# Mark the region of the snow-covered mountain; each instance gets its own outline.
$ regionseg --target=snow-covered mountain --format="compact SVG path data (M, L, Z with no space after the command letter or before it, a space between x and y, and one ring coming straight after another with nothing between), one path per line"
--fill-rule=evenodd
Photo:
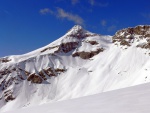
M150 26L146 25L141 26L137 26L133 28L127 28L119 31L113 36L104 36L89 32L85 30L80 26L76 25L63 36L62 37L46 46L29 53L22 55L11 56L5 57L0 59L0 111L15 110L13 109L22 108L28 106L43 104L44 103L57 101L85 96L112 90L131 86L148 82L150 82L150 40Z

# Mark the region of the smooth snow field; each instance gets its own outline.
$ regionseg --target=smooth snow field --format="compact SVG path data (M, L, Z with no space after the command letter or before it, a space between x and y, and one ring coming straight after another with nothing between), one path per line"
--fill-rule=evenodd
M127 88L121 89L107 92L94 95L85 97L81 97L81 98L63 101L59 101L54 103L50 103L36 106L29 107L21 109L19 109L14 111L6 112L4 113L150 113L150 83L145 84Z

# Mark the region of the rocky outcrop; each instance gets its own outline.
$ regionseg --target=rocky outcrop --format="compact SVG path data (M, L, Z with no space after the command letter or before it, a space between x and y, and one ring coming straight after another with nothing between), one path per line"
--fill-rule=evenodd
M0 72L0 76L7 75L11 73L11 70L7 69L2 70Z
M100 44L96 41L88 41L86 42L92 44L90 45L95 45Z
M145 49L150 49L150 42L148 42L146 43L137 45L137 47L139 47Z
M150 30L150 26L145 25L143 26L137 26L134 28L129 28L128 31L130 34L143 35L145 37L149 36L147 37L149 37L150 34L147 32Z
M12 60L8 58L2 58L1 60L0 58L0 63L6 63Z
M99 53L104 51L104 49L102 48L98 49L95 51L87 52L81 51L83 52L76 52L71 56L75 57L79 57L83 59L87 59L91 58L96 55L99 54Z
M58 53L62 52L67 53L73 50L77 47L79 43L77 42L66 42L68 43L63 43L57 46L46 48L41 51L42 52L46 52L44 51L50 50L56 48L57 48L56 52L55 50L54 53Z
M58 68L56 69L55 70L56 73L61 73L62 71L62 73L66 71L67 70L63 69Z
M41 52L45 52L45 51L49 50L60 47L58 46L52 46L54 47L49 47L42 50Z
M13 94L11 90L8 90L4 92L4 100L7 102L11 101L15 99L13 96Z
M57 53L62 52L67 53L73 50L78 47L78 44L80 43L76 42L66 42L68 43L63 43L60 45L58 50L54 52Z
M49 68L43 70L45 74L46 73L49 77L53 76L57 76L56 75L53 69L49 67Z
M144 25L142 26L138 26L130 28L123 29L118 31L115 35L116 37L121 36L126 37L127 35L131 35L129 36L134 35L141 35L146 38L147 37L149 37L150 35L150 26L148 25Z
M144 44L146 45L141 45L141 44L136 47L147 48L149 48L150 36L150 26L146 25L142 26L137 26L133 28L129 28L118 31L113 37L112 40L113 38L113 43L119 42L120 44L120 45L124 46L128 46L132 45L132 44L137 37L137 35L139 39L138 40L145 38L147 41L148 42Z
M43 71L42 69L39 73L40 77L42 77L42 79L47 80L47 79L44 72Z
M29 81L31 81L31 83L35 83L39 84L42 83L42 78L37 75L37 74L34 73L30 75L29 76L27 79Z

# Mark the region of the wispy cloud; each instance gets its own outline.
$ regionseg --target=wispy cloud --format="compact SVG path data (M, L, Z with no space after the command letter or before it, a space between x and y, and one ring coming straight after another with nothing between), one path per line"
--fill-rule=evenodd
M89 0L89 4L92 6L95 6L106 7L110 4L108 3L104 3L98 2L95 0Z
M54 13L51 9L47 8L43 8L45 9L40 9L39 13L43 15L48 14L53 14Z
M80 2L78 1L80 0L71 0L71 3L74 5Z
M79 15L68 12L63 9L58 7L58 9L57 7L55 11L48 9L50 8L45 8L40 10L39 13L43 15L50 14L62 19L65 19L73 22L77 24L83 25L84 23L84 21Z
M102 27L106 26L107 22L106 20L101 20L100 24L102 25L100 26L104 26Z
M113 25L111 26L109 26L107 30L109 31L107 32L111 32L116 30L117 26Z
M60 9L62 8L57 8L57 16L60 18L64 18L70 21L72 21L77 24L83 25L84 21L79 15L70 13L65 11L66 10Z

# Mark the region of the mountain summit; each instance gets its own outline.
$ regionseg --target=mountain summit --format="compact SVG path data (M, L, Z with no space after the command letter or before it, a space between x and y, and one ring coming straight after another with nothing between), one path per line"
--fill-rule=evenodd
M34 105L38 105L43 103L74 98L103 92L112 90L131 86L143 83L150 82L150 75L149 77L150 69L150 59L149 55L150 53L149 49L150 37L149 26L137 26L134 28L127 28L119 31L113 36L103 36L98 34L92 33L83 29L80 25L76 25L66 33L66 34L55 41L44 47L38 49L29 53L22 55L11 56L0 58L0 107L1 105L0 111L5 111L29 106Z

